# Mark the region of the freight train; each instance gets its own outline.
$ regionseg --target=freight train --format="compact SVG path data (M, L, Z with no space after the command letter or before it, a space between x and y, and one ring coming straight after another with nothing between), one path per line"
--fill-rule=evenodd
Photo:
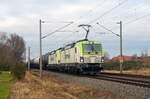
M55 70L67 72L78 73L86 73L95 74L99 72L103 69L104 59L104 52L103 47L101 43L102 42L96 41L90 41L86 39L82 40L80 40L76 42L69 44L56 50L49 52L42 56L42 63L43 69L51 70ZM31 60L31 66L39 68L39 66L40 58L38 57Z

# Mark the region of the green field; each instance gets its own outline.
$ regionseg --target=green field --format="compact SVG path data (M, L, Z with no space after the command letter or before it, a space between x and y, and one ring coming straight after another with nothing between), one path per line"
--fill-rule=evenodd
M0 99L7 99L7 95L8 96L11 84L10 80L12 79L12 75L10 74L8 73L10 72L2 71L3 72L0 71L1 72L0 75Z

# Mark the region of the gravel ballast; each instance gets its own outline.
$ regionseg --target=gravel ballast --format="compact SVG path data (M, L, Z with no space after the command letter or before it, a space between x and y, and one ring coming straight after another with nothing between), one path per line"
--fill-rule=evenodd
M91 87L98 88L110 91L114 93L115 94L119 94L123 96L131 96L135 98L133 99L150 99L150 88L145 88L137 86L135 86L124 84L108 81L100 80L92 78L84 77L77 76L61 73L53 72L49 72L50 74L55 75L68 82L73 83L77 83Z

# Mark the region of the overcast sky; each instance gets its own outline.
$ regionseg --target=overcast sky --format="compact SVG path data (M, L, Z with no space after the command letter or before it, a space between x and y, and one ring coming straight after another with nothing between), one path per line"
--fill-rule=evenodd
M71 42L79 40L85 38L85 33L82 29L77 26L80 24L87 24L89 23L93 26L90 29L90 33L88 39L91 40L96 40L101 41L104 47L104 51L108 52L111 57L119 55L119 37L112 34L96 24L98 22L104 26L110 29L115 33L119 34L119 24L115 24L121 20L123 23L123 55L132 55L136 53L140 56L142 51L147 51L150 55L150 0L0 0L0 23L1 21L0 28L0 32L15 33L23 37L26 42L26 47L31 46L31 57L35 57L39 56L39 18L48 23L42 23L42 35L44 36L54 31L59 28L64 26L69 23L61 23L64 22L68 22L73 21L74 23L60 31L67 31L65 32L58 32L43 39L43 54L47 52L51 51ZM109 34L99 34L103 32ZM136 20L138 21L133 21Z

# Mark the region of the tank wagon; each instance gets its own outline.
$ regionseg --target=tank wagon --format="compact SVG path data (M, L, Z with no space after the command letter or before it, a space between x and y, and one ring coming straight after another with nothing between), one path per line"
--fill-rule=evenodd
M94 74L101 71L103 69L104 57L104 51L101 42L97 41L90 41L86 39L82 40L80 40L74 43L69 44L63 47L48 53L44 55L43 56L43 65L44 65L46 69L57 70L67 72L84 73L94 73Z
M35 58L30 61L31 68L35 68L39 69L40 58L38 57Z

